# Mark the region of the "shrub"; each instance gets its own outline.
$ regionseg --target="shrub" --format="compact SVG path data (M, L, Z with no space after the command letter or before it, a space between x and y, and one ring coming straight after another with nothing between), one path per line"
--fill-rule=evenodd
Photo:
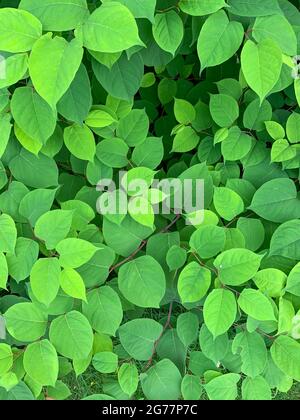
M71 393L67 386L67 375L73 371L78 376L89 370L96 371L100 394L86 396L90 399L202 399L271 399L278 391L287 393L300 376L300 213L299 189L300 145L300 87L297 58L300 22L299 1L275 0L179 0L93 0L13 0L0 2L0 48L1 54L0 109L0 399L67 399ZM179 187L184 184L184 199L195 199L204 192L203 207L180 208ZM167 193L154 185L154 181L177 184ZM125 201L126 211L109 207ZM169 201L170 215L158 205ZM109 184L114 179L117 191Z

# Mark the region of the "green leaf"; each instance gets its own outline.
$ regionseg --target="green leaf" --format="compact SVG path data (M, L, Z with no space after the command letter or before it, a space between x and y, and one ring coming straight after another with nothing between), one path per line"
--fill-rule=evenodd
M214 264L218 271L220 280L225 284L233 286L237 286L247 282L249 280L255 276L259 269L262 258L263 257L256 254L249 250L243 249L234 249L225 251L221 254L215 259Z
M148 199L141 197L135 197L131 198L128 204L128 211L132 218L139 223L147 227L152 228L154 227L154 223L155 219L154 210L151 204L148 200Z
M210 400L224 400L222 401L230 400L234 400L238 397L238 392L237 385L240 380L240 375L232 373L220 376L212 380L207 384L205 386L205 390L207 393Z
M220 227L216 226L201 226L195 231L191 237L190 242L190 246L201 258L208 259L215 256L224 249L226 240L226 234L224 229Z
M5 61L5 72L2 76L0 80L0 89L8 87L13 85L19 81L25 78L28 67L28 54L15 54L8 57Z
M223 187L219 187L214 189L214 205L219 215L225 220L230 221L240 214L244 212L244 203L241 197L234 191L228 188Z
M118 356L115 354L111 352L100 352L102 353L97 353L93 358L93 365L96 370L101 373L106 374L112 373L116 372L118 365Z
M246 2L242 2L239 0L228 0L228 4L230 7L230 12L236 15L250 17L263 16L267 16L273 14L280 14L282 13L276 0L265 0L263 3L259 0L249 0Z
M0 127L1 131L0 140L0 158L2 157L4 153L8 143L12 127L11 121L11 117L8 113L7 115L1 117L0 120Z
M37 340L45 334L47 326L47 315L43 312L35 305L32 303L19 303L10 307L5 313L6 327L11 336L19 341L30 342Z
M183 23L181 18L175 11L171 10L171 11L156 14L154 23L153 28L153 35L155 40L160 47L164 50L174 55L182 40L184 35L184 28Z
M7 262L5 256L1 251L0 254L0 289L6 289L7 287L8 273L8 269Z
M45 242L47 249L51 250L55 249L59 242L66 238L71 228L73 215L73 211L61 210L54 210L48 212L44 214L37 220L34 231L35 232L35 236Z
M159 308L161 300L164 296L166 289L166 282L165 275L159 263L150 256L142 256L122 266L119 272L118 282L120 291L127 300L140 307L147 308Z
M201 63L202 72L205 68L219 65L230 59L238 50L242 43L244 35L244 30L241 22L229 21L226 13L223 10L213 14L207 19L202 27L198 41L198 46L197 46L199 58ZM222 0L218 3L225 5Z
M9 372L0 377L0 387L5 389L8 392L12 390L15 386L17 386L19 381L18 380L17 376L12 372Z
M300 140L300 114L294 112L288 117L286 128L288 140L292 143L298 143Z
M265 124L267 130L269 134L273 139L278 140L283 139L285 136L285 131L283 127L278 123L274 121L266 121Z
M82 23L88 15L88 10L86 0L44 0L42 4L39 0L21 0L19 8L26 10L34 15L42 22L44 31L56 31L56 32L72 30Z
M250 136L244 133L237 127L233 127L229 130L227 138L222 141L221 150L222 148L222 154L225 160L230 161L234 161L242 159L249 153L253 145L252 140Z
M272 40L268 38L263 40L256 45L255 43L249 40L246 43L242 51L241 58L242 70L249 87L255 91L258 95L261 103L277 83L280 76L282 65L282 52L278 45Z
M65 144L68 149L73 155L79 159L93 162L96 151L95 139L92 131L85 125L80 126L76 124L69 127L64 130L64 140Z
M242 388L242 394L243 400L256 401L268 401L272 399L272 396L271 389L268 383L262 376L258 376L258 377L251 379L253 378L247 378L243 381Z
M172 152L180 153L184 153L192 150L196 148L200 140L200 138L192 127L186 126L188 127L183 127L179 130L174 139L173 145Z
M49 211L52 207L57 190L39 189L31 191L27 194L23 198L20 203L19 210L20 214L24 217L30 222L31 226L35 226L36 222L41 216Z
M120 299L117 293L109 286L103 286L88 293L86 303L83 303L83 314L86 316L94 330L100 333L107 334L111 336L115 336L117 330L121 324L123 317L123 311Z
M287 375L292 378L298 381L300 380L300 362L299 364L300 356L300 345L296 341L289 337L285 336L279 336L276 340L272 346L271 351L272 358L278 368Z
M209 294L205 302L204 307L204 320L207 327L212 334L215 338L222 335L227 332L236 320L237 312L237 306L235 297L233 293L224 289L218 289L220 290L215 290Z
M135 393L138 387L139 379L139 375L138 370L135 364L133 363L123 363L119 370L118 371L118 381L121 387L123 392L128 395L131 396Z
M93 257L97 250L97 248L92 244L82 239L78 239L68 238L69 239L62 240L56 247L57 252L60 254L59 260L62 267L67 268L77 268L83 265L89 261Z
M196 262L192 262L185 267L180 274L178 282L178 292L182 302L185 303L194 303L199 301L205 296L208 291L211 284L211 272L207 269L201 266Z
M273 144L271 154L271 158L272 162L282 162L290 160L296 157L296 150L292 148L288 142L289 141L282 139L284 140L276 140Z
M18 237L14 253L8 253L6 257L8 266L9 274L12 277L18 282L25 280L30 274L32 268L38 257L39 251L39 247L37 243L33 240L21 237Z
M71 84L66 92L63 96L59 101L57 105L58 112L66 119L70 121L73 121L78 124L82 124L87 116L92 105L91 85L86 67L82 64L81 64Z
M11 348L9 345L1 343L0 346L0 376L1 376L9 371L13 365L13 353Z
M59 290L60 284L59 282L61 270L60 265L57 258L44 258L37 261L32 268L30 275L30 281L31 289L33 293L37 300L47 306L49 306L53 302L57 295Z
M114 118L108 111L99 109L95 109L90 112L87 117L85 121L86 125L93 128L102 128L107 127L117 121Z
M287 291L297 296L300 296L300 263L298 263L291 271L289 274L287 281L286 291Z
M252 289L244 289L240 296L239 295L238 303L240 307L246 314L259 321L276 321L273 307L270 301L262 292Z
M29 152L24 149L22 149L19 154L12 159L9 164L10 170L15 178L20 182L22 182L27 186L34 188L46 188L56 186L58 186L58 169L55 161L52 159L42 154L36 156Z
M272 108L269 102L265 100L261 103L259 98L257 98L248 105L244 114L243 121L244 126L250 130L254 129L260 131L264 130L265 126L265 121L272 118Z
M127 154L128 156L129 148L123 139L115 138L113 139L105 139L100 142L97 146L96 154L98 158L103 164L113 168L122 168L127 165L128 161Z
M140 54L135 54L128 60L127 56L123 53L120 59L109 69L104 65L102 65L95 60L92 63L93 72L100 83L108 92L108 93L116 98L127 101L131 101L133 97L137 92L140 86L143 77L144 69L144 64Z
M141 361L145 361L149 360L153 352L153 349L156 342L161 336L163 331L163 326L157 322L151 319L147 319L135 319L126 323L121 326L118 331L121 343L124 348L129 355L135 359Z
M295 320L295 310L292 302L281 297L279 301L279 305L278 326L278 334L289 333L293 328Z
M300 217L300 201L297 195L297 190L293 181L287 178L280 179L275 179L265 183L258 189L253 198L250 208L253 211L261 217L267 220L277 223L283 223L295 218ZM272 212L268 211L272 207Z
M136 146L134 150L132 155L132 159L133 163L137 166L141 166L146 167L153 170L159 166L163 159L164 153L164 147L162 139L163 138L149 137L141 144Z
M272 237L270 247L270 255L282 256L292 260L299 260L300 254L300 233L299 229L300 225L300 220L291 220L291 221L284 223L278 227Z
M69 43L63 37L56 37L52 38L52 33L47 33L38 40L34 45L29 61L29 70L32 81L35 88L41 97L53 108L65 93L68 89L78 70L82 59L83 49L78 40L74 39Z
M118 2L106 2L96 9L90 16L84 24L82 29L84 46L89 49L106 53L120 52L136 45L143 45L143 44L139 37L137 24L132 14L128 8Z
M194 121L196 117L196 112L194 107L188 102L184 100L175 98L174 113L177 120L180 124L188 125Z
M287 277L285 273L277 269L271 268L259 271L253 278L254 281L259 290L273 298L277 298L281 296L283 292L283 289L287 281Z
M196 376L192 375L185 375L183 379L181 385L181 392L184 399L185 400L189 400L196 401L200 400L201 394L202 396L203 389L200 378Z
M55 349L51 343L47 340L44 340L31 344L27 347L25 352L23 361L25 370L28 375L35 381L41 385L46 386L46 385L55 386L58 376L59 367L57 354Z
M211 95L210 100L210 110L213 120L221 127L229 127L236 121L239 116L239 109L238 104L236 100L230 96L222 94L216 95Z
M222 0L209 0L205 1L201 0L200 1L196 0L180 0L179 5L180 9L184 12L190 15L195 16L204 16L213 13L217 12L220 9L226 6L226 3Z
M93 341L93 334L91 326L85 317L80 313L76 311L72 311L55 319L51 324L49 334L51 343L53 344L59 354L72 360L77 359L79 360L84 359L88 356L92 349Z
M256 377L264 372L267 364L267 349L264 340L257 332L251 333L248 332L238 333L234 339L232 347L233 354L240 354L242 361L242 372L246 375L252 378L256 378Z
M17 232L16 227L14 221L10 216L6 214L2 214L0 217L0 251L3 252L7 252L14 253L17 237Z
M154 20L154 15L156 4L156 0L149 0L146 2L138 0L118 0L119 3L123 4L131 11L135 18L146 18L151 22L155 21ZM106 2L111 1L115 1L113 0L105 0Z
M35 92L30 88L24 87L26 88L20 88L15 91L12 97L11 104L11 110L15 121L18 125L27 135L43 144L47 143L46 142L53 133L55 129L57 116L55 111L53 111L49 105Z
M141 380L142 388L145 395L148 400L177 400L181 393L181 384L182 378L180 373L177 367L168 359L164 359L157 363L144 374L142 375ZM160 385L161 386L157 386L158 380Z
M262 17L258 17L255 22L252 33L256 41L260 42L266 39L271 39L275 41L281 49L283 53L288 55L293 56L297 54L297 40L296 35L292 26L287 19L283 16L278 14L274 15ZM283 37L278 34L284 33Z
M173 245L169 250L166 257L166 261L169 267L170 271L174 271L182 267L185 263L187 258L187 254L186 250L176 245Z
M42 35L42 24L38 19L26 11L13 8L2 8L0 11L0 23L1 27L0 44L0 51L7 51L13 53L18 53L30 51L35 43Z
M237 227L242 233L245 239L246 243L246 248L254 252L258 250L262 245L265 239L265 229L263 224L260 220L247 217L243 218L239 218L237 223Z
M140 145L144 143L147 137L149 130L149 119L145 110L134 109L127 115L120 119L117 129L117 135L125 141L129 147L132 147Z
M190 312L186 312L179 315L177 319L177 324L176 328L178 336L183 344L187 347L191 345L192 343L196 341L198 335L199 325L199 321L197 317L194 313Z
M71 268L66 268L61 272L60 279L60 286L65 293L70 296L77 299L82 299L80 300L86 301L86 291L84 282L82 278L79 273L75 270Z

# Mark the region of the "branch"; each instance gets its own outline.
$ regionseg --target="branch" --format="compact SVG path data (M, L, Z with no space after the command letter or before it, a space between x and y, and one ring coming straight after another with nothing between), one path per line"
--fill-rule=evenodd
M145 370L146 370L151 366L158 347L159 343L165 332L168 328L170 326L172 313L173 307L173 300L170 304L168 313L168 317L161 334L157 340L155 341L152 353L150 358L147 364L144 369Z
M147 245L148 241L149 240L144 240L138 248L128 257L112 267L111 268L109 272L109 274L110 274L118 268L130 261ZM181 215L182 214L177 214L175 218L167 227L163 229L160 233L167 233L177 222L180 219Z

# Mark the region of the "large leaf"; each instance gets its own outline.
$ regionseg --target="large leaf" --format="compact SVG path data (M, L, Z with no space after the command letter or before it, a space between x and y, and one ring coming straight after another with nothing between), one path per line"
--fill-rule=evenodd
M129 355L135 359L143 361L149 360L152 354L156 341L160 338L163 331L162 325L155 321L150 319L135 319L125 324L120 327L118 331L121 343Z
M42 35L42 23L35 17L26 11L13 8L2 8L0 11L0 23L1 27L0 44L0 50L15 53L25 52L31 50L34 44Z
M87 298L87 302L83 304L83 312L91 324L93 328L97 332L114 336L121 323L123 316L122 306L118 294L113 289L108 286L104 286L88 293Z
M265 295L259 291L252 289L244 289L240 296L239 295L238 303L240 307L246 314L259 321L276 321L273 307L271 303Z
M150 256L144 256L127 263L120 269L119 276L119 288L124 297L139 307L148 308L158 308L166 290L166 282L164 273L160 265Z
M239 334L234 338L232 349L234 353L238 353L241 355L242 363L242 372L249 377L254 378L263 373L266 367L267 361L267 349L265 343L263 339L257 332L252 333L244 332Z
M178 282L178 292L181 299L183 303L194 303L202 299L206 294L210 286L211 282L211 274L209 270L205 268L200 266L197 262L192 262L185 267L180 274Z
M146 373L142 375L141 381L143 390L148 400L175 400L179 398L181 391L181 382L182 378L180 373L177 367L168 359L164 359L159 362L154 366ZM157 381L159 381L160 387L157 386Z
M236 299L233 293L223 289L219 289L221 290L216 290L210 293L205 302L204 309L204 317L205 323L207 327L213 335L215 337L222 335L228 331L235 321L237 314L237 308Z
M289 337L285 336L279 336L276 340L271 348L271 352L272 358L280 370L290 377L298 381L300 380L300 366L299 362L300 358L300 345L296 341Z
M79 68L83 54L83 50L80 42L75 39L68 43L63 37L56 37L52 38L52 34L48 33L39 39L34 45L29 62L29 69L31 78L35 88L39 94L50 106L54 108L58 102L65 93L71 84Z
M45 0L41 3L39 0L21 0L19 8L26 10L36 16L42 23L44 31L67 31L75 28L84 21L88 14L88 10L86 0Z
M260 98L261 103L277 83L280 76L282 65L282 52L278 45L271 39L267 38L256 44L252 41L248 40L243 48L241 56L241 61L243 73L248 84L258 95Z
M294 260L298 260L300 256L300 231L299 233L300 221L298 220L291 220L291 221L284 223L277 229L272 237L270 248L270 255L274 255L281 256Z
M184 31L183 23L179 15L174 11L170 11L168 12L155 15L155 21L153 27L153 32L154 38L160 47L164 50L173 54L174 55L182 40L183 39Z
M234 249L232 250L228 250L219 255L214 262L215 267L218 269L220 280L225 284L235 286L240 285L246 282L252 278L257 272L259 268L261 261L262 257L256 254L251 251L244 249Z
M208 18L202 27L198 41L198 53L201 64L201 69L203 70L208 67L212 67L221 64L231 58L239 48L242 42L244 35L243 27L241 23L233 21L229 21L227 14L223 11L219 11Z
M226 6L226 3L222 0L180 0L179 5L182 11L193 16L202 16L210 14L216 12L221 8Z
M253 198L250 208L252 210L261 217L267 220L277 223L283 223L295 218L300 217L300 201L298 198L297 190L293 181L284 177L283 179L275 179L265 183L258 189ZM270 207L273 210L270 212Z
M51 343L47 340L43 340L38 342L31 344L26 348L24 355L24 368L26 372L33 380L41 385L46 386L46 385L55 386L58 376L59 366L57 354L55 349Z
M85 359L89 354L92 349L93 337L92 329L88 321L81 313L74 311L65 314L57 318L51 323L49 335L50 335L50 340L56 349L58 353L65 357L80 360Z
M135 45L144 45L139 38L137 25L133 16L128 8L118 2L111 2L109 3L105 3L93 12L84 24L82 29L84 46L94 51L99 51L105 53L111 53L123 51Z

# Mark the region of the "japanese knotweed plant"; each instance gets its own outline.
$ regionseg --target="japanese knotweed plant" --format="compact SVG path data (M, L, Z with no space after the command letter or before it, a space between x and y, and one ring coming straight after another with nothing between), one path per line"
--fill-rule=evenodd
M300 152L300 85L297 60L300 25L299 0L89 0L1 0L0 9L0 399L67 399L72 392L67 385L69 373L98 372L97 395L87 395L86 399L153 399L270 400L278 392L287 392L300 377L300 215L299 184ZM190 180L204 181L204 210L180 211L174 204L172 213L154 211L154 206L171 197L153 186L153 181ZM100 180L114 180L128 202L128 210L100 214L97 202L112 197ZM140 190L124 190L125 180L145 182Z

